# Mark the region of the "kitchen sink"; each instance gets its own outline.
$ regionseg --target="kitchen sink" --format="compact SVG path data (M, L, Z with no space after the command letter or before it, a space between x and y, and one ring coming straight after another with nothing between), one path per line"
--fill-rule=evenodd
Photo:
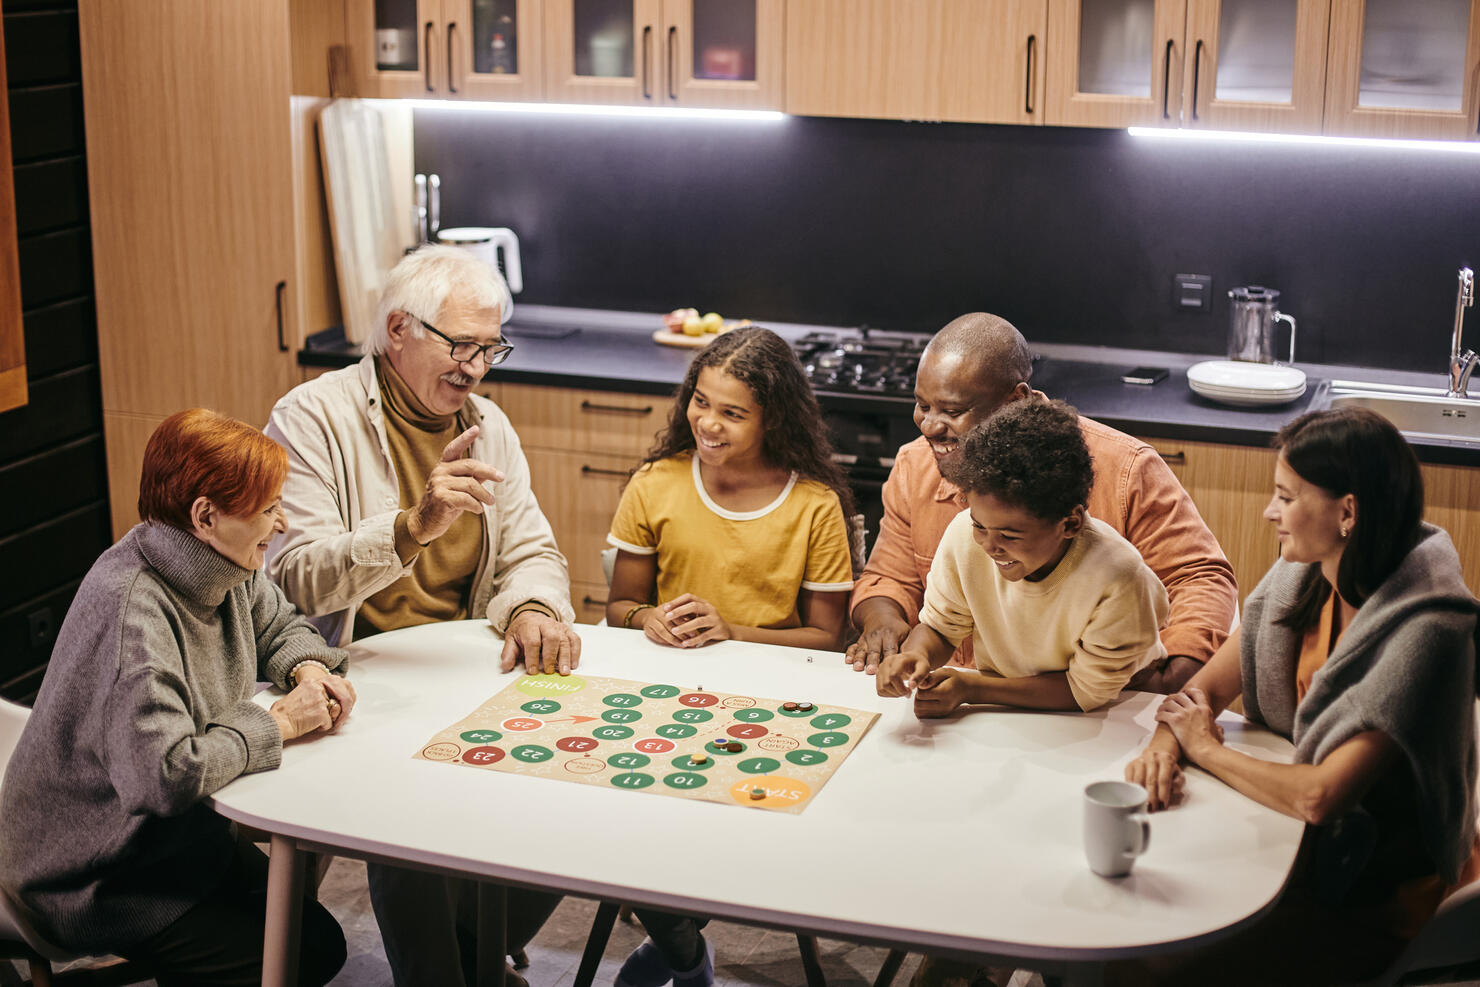
M1418 438L1480 442L1480 398L1448 398L1442 389L1338 380L1331 380L1328 393L1329 408L1364 407L1381 414L1407 435Z

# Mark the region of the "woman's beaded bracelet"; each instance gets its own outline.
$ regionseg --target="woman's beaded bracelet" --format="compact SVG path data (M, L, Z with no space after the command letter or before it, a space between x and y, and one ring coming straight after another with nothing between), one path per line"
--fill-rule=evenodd
M655 605L648 603L640 603L630 609L626 614L623 621L623 628L631 628L634 616L639 612L645 609L651 609Z

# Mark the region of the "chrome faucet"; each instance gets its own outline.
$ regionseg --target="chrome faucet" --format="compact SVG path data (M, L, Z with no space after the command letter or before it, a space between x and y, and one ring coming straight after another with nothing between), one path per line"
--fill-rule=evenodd
M1464 310L1474 304L1474 277L1472 269L1466 267L1459 270L1459 284L1448 371L1449 383L1447 397L1468 398L1467 389L1471 376L1480 360L1480 356L1473 350L1462 350L1462 337Z

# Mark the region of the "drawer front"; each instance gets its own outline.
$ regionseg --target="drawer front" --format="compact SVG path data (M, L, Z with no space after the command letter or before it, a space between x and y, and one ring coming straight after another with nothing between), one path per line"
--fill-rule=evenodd
M625 467L629 468L652 447L657 433L665 425L672 401L669 397L502 383L499 403L511 420L524 446L562 451L571 450L597 451L614 456L631 456Z
M606 586L599 553L606 548L606 537L633 459L576 452L557 452L541 449L526 449L533 490L543 511L554 529L558 546L567 558L572 581Z
M597 624L605 618L609 587L605 583L573 582L571 586L572 602L578 623L589 624Z
M1276 454L1272 449L1157 438L1146 440L1161 454L1193 500L1205 523L1216 537L1234 569L1241 603L1278 556L1278 545L1272 525L1263 519L1263 512L1271 497Z

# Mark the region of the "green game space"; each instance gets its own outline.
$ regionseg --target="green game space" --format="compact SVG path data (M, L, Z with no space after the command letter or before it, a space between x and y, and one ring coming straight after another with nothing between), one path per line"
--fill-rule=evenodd
M510 756L517 760L529 763L540 763L551 759L554 755L550 749L539 745L518 745L510 751Z
M639 753L625 752L608 757L607 761L610 765L627 770L633 770L647 766L651 759L647 756Z
M603 703L609 706L622 708L635 707L641 705L643 700L639 696L626 693L614 693L603 698Z
M775 714L770 710L754 707L735 711L733 715L736 720L750 723L763 722L773 719Z
M634 734L633 728L622 725L604 725L592 731L593 736L601 740L621 740L629 738Z
M612 785L636 790L651 786L656 781L653 775L636 772L614 775L611 780Z
M658 727L655 732L659 736L669 739L684 739L694 736L697 732L697 728L688 724L670 723Z
M488 729L476 729L463 732L459 736L465 742L476 744L487 744L492 743L502 738L502 733L496 730Z
M643 714L639 711L630 709L619 709L606 710L602 715L602 719L611 723L624 723L633 722L641 719Z
M820 730L837 730L850 724L853 720L850 716L839 713L829 713L818 716L811 721L810 725Z
M562 707L559 702L548 699L535 699L520 705L522 711L533 714L547 714L559 711Z
M663 684L654 684L646 687L640 690L642 696L653 699L666 699L674 697L680 694L680 689L674 686Z
M709 769L714 766L715 762L713 757L701 764L692 764L690 761L690 755L684 754L673 758L671 763L674 767L689 771L704 771Z
M820 748L839 746L847 743L850 739L847 733L839 732L824 732L814 734L808 737L808 743Z
M705 746L705 750L710 753L721 756L735 756L745 751L749 747L742 741L738 741L727 738L722 740L708 742ZM717 744L731 742L741 743L742 750L738 752L732 752L716 746Z
M686 772L671 773L664 777L664 783L671 788L686 790L691 790L703 787L707 782L707 778L702 775Z
M772 773L781 767L780 762L772 758L766 757L753 757L738 762L737 766L743 773L762 775Z
M823 763L828 759L828 755L818 750L798 749L788 752L785 756L788 761L797 765L808 766Z
M673 719L680 722L689 723L702 723L713 719L714 713L707 709L684 708L674 712Z

